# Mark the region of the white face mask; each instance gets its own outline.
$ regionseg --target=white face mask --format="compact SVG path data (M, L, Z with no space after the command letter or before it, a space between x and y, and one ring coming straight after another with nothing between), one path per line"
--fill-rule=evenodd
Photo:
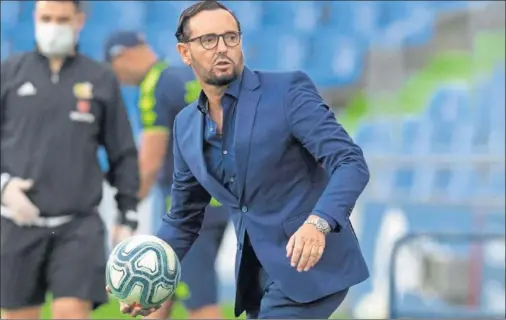
M62 25L50 23L37 23L35 29L35 36L37 44L41 53L49 57L65 57L72 51L75 45L75 40L74 29L69 25Z

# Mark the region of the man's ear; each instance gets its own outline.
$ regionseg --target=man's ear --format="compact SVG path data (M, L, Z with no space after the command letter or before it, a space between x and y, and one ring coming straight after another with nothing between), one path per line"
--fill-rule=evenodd
M187 45L183 43L178 43L177 46L176 46L179 53L182 61L185 65L190 66L191 66L192 62L191 55L189 51L189 49Z

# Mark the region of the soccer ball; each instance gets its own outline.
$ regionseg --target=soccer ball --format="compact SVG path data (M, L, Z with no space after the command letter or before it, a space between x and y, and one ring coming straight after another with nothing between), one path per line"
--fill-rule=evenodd
M106 272L106 281L113 296L125 303L139 305L143 308L150 308L158 306L170 298L173 294L180 280L180 263L175 253L171 247L163 241L155 236L143 235L138 235L129 238L118 244L111 253L107 263Z

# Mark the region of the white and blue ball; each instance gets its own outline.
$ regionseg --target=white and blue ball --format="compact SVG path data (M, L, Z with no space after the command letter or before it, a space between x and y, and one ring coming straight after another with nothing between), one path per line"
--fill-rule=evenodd
M166 243L157 237L148 235L138 235L129 238L118 244L111 253L107 263L106 274L106 281L111 290L111 294L121 301L128 304L136 304L146 308L156 307L170 298L173 294L180 280L180 276L181 270L180 263L173 249Z

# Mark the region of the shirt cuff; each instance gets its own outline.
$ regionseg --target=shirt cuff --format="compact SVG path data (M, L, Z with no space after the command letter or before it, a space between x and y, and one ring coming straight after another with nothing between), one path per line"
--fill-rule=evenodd
M313 210L312 214L317 216L325 220L329 225L331 229L331 231L336 231L336 229L338 226L338 224L336 220L330 216L322 212L317 210Z

